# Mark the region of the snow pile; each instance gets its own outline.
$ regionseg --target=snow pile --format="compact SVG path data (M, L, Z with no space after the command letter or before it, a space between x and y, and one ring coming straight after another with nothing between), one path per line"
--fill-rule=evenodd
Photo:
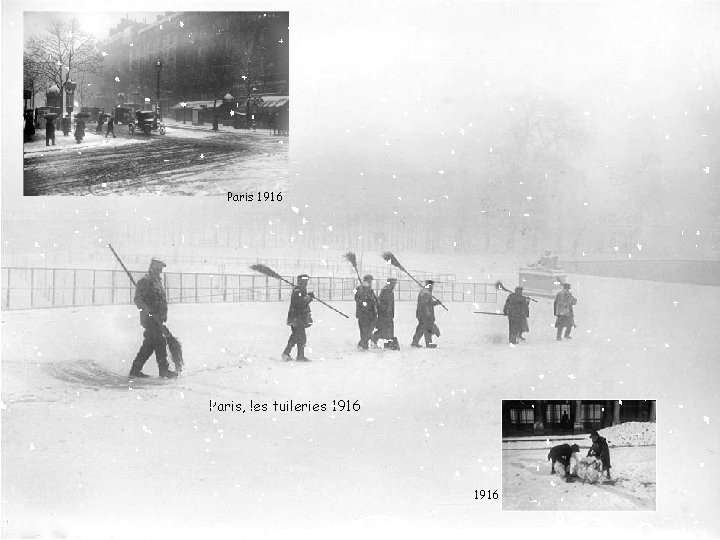
M624 446L633 446L656 445L656 427L655 423L647 422L627 422L597 431L601 436L606 437L609 447Z

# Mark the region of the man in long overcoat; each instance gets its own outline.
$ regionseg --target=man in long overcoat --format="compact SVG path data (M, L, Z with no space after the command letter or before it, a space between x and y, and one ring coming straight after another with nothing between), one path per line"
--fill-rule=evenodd
M521 335L527 326L527 319L529 316L529 301L522 295L523 287L516 287L515 292L510 294L507 298L502 313L508 317L509 327L509 342L512 344L517 344L517 340Z
M144 328L143 343L134 360L129 374L131 378L145 378L149 377L141 371L152 354L155 354L160 378L177 378L177 373L170 370L167 358L167 341L164 335L164 324L167 319L167 300L161 277L162 269L167 265L161 260L153 257L147 274L137 282L136 291L134 301L140 313L140 324Z
M55 128L54 121L52 117L46 119L46 129L45 127L46 135L46 146L50 146L50 141L52 141L52 145L55 145Z
M440 336L440 331L435 322L434 306L441 304L440 300L434 298L432 294L434 284L434 280L426 280L424 286L418 295L416 311L416 316L418 320L418 324L411 343L411 347L420 347L419 342L420 338L424 337L425 343L427 348L434 348L438 346L432 343L432 335Z
M358 344L358 348L362 350L367 350L378 315L378 303L377 298L372 288L373 275L367 274L363 278L362 284L355 290L356 314L358 321L360 336Z
M306 334L306 328L310 327L313 323L311 315L310 303L314 298L314 294L307 291L307 287L310 277L306 274L297 275L296 284L292 292L287 319L287 323L291 328L291 334L282 355L283 360L288 361L292 360L290 354L294 346L297 346L297 361L304 362L308 362L311 360L305 356L304 351L307 339Z
M602 465L602 470L607 473L607 478L610 479L610 467L611 469L609 447L606 439L599 435L597 431L593 431L590 436L592 441L592 445L587 455L588 457L593 456L599 459Z
M372 340L376 345L379 339L387 340L393 342L393 348L396 344L394 329L394 289L397 282L396 278L388 278L385 285L378 296L378 316L376 324L377 329L372 336Z
M565 330L564 335L565 339L571 339L570 333L574 325L574 313L573 306L577 303L577 299L570 293L570 283L563 283L563 290L557 293L554 302L554 315L557 316L555 325L557 332L556 337L557 341L562 341L563 327Z

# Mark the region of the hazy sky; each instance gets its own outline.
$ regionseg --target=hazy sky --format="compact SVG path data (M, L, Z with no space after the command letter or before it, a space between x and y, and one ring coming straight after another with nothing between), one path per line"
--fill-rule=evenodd
M129 18L141 22L145 20L149 23L155 20L157 15L161 15L165 12L32 12L25 12L24 21L24 33L26 39L31 36L44 34L52 19L70 20L75 17L78 19L83 30L91 34L99 41L108 38L110 29L116 26L122 18Z
M571 159L572 170L583 172L587 181L581 185L570 178L564 188L598 215L622 202L628 210L652 205L656 214L692 229L718 225L707 220L720 206L717 151L720 102L720 2L500 2L456 1L340 2L299 2L273 8L290 10L291 188L287 203L316 212L329 209L386 208L388 220L401 218L392 212L400 196L404 207L424 211L427 200L434 199L437 214L442 216L444 196L463 197L471 204L475 186L494 180L485 173L514 158L497 150L506 144L507 127L517 120L521 99L554 99L566 104L580 116L581 127L592 136L590 145ZM616 171L650 152L659 155L663 166L655 179L664 196L633 200L636 194L613 187ZM48 209L108 207L112 212L139 205L122 199L81 201L59 198L47 201ZM162 204L140 203L154 212L180 215L201 210L196 201L165 197ZM106 32L124 13L99 15L87 25ZM214 216L240 214L220 200ZM268 216L290 212L286 205L267 206ZM4 206L26 206L25 201L5 197ZM25 25L41 30L43 21L28 18ZM457 219L448 202L447 222ZM229 4L219 4L219 9L235 9ZM541 178L541 169L531 173Z

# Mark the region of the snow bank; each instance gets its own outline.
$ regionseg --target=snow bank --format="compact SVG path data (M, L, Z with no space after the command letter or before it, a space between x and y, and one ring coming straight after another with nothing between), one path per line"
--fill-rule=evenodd
M597 432L606 438L610 447L623 446L635 446L656 445L656 424L649 422L628 422L618 425L602 429Z

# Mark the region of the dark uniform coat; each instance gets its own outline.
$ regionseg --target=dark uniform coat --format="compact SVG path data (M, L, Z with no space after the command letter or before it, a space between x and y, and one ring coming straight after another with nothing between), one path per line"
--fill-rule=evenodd
M164 335L164 323L167 319L167 302L165 292L159 275L153 272L149 272L137 282L136 291L134 301L140 312L140 323L145 330L143 342L132 365L131 374L138 374L154 351L161 375L168 370L167 354L167 341Z
M368 321L370 320L375 321L378 315L378 300L372 288L363 284L358 287L355 292L356 312L356 317L359 319Z
M611 468L610 459L609 447L606 439L600 435L593 443L587 455L597 457L601 462L604 470L608 470Z
M313 298L301 287L295 286L292 292L290 304L287 319L287 324L292 327L309 328L312 324L311 310L309 305Z
M377 331L375 339L379 338L384 339L392 339L394 336L394 291L390 285L385 285L381 291L378 300L378 308Z
M555 325L556 328L570 328L574 326L574 313L573 306L578 303L569 290L564 290L557 293L554 302L554 315L557 317Z
M528 329L527 318L529 315L529 300L520 293L514 292L507 297L503 312L504 315L508 316L509 326L509 341L516 344L518 335Z
M138 281L135 294L134 301L140 312L140 317L141 325L146 328L153 323L153 319L161 324L167 320L167 313L168 309L165 291L159 276L150 272Z

